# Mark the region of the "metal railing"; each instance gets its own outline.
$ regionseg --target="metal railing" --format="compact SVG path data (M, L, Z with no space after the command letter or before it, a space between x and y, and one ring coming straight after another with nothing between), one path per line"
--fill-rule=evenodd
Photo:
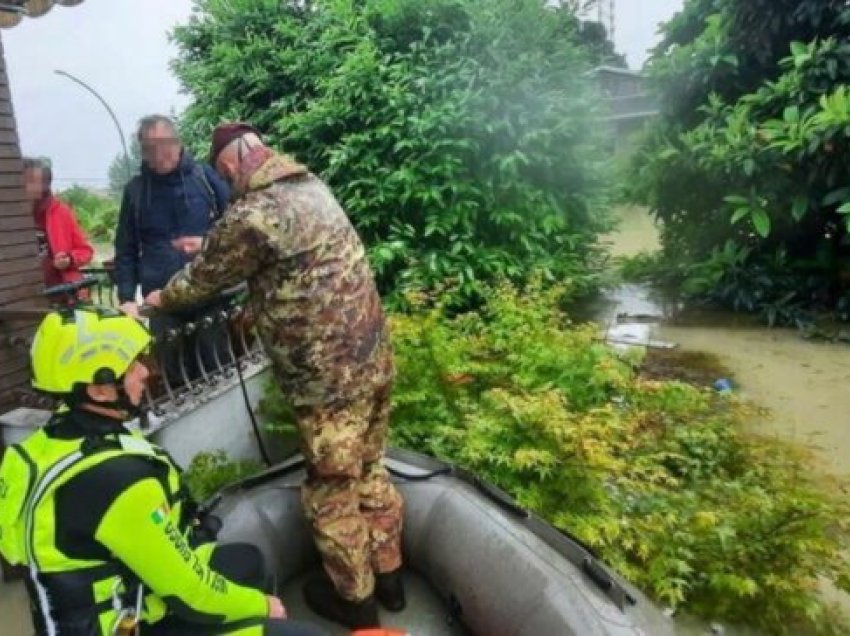
M119 303L117 295L117 290L113 275L113 267L107 263L102 266L96 267L86 267L81 270L84 275L89 278L94 278L98 281L97 285L90 288L90 299L92 303L102 306L118 307Z
M195 322L187 322L178 327L165 330L155 339L152 351L154 373L145 395L148 411L158 418L173 418L183 411L213 399L221 390L231 387L239 380L239 375L250 375L266 366L268 361L260 341L252 328L250 315L242 305L236 303L230 307L208 313ZM204 335L215 335L205 340Z
M197 312L196 320L180 322L159 332L147 357L153 372L144 399L152 418L143 419L140 424L143 429L152 428L151 420L162 422L177 418L183 413L213 399L222 391L232 387L243 377L249 377L269 365L263 347L253 328L253 319L240 300L241 287L224 293L212 310ZM62 295L63 301L54 303L59 306L84 302L105 306L118 306L110 268L90 268L85 271L89 277L85 282L53 288L51 297L56 301ZM0 310L0 321L39 318L50 309L36 306L25 309ZM50 409L50 399L40 394L25 389L16 391L19 405ZM28 353L34 334L23 335L18 334L1 343L5 347ZM79 301L75 295L82 286L90 289L90 301ZM155 310L144 312L146 320L154 320L158 316Z

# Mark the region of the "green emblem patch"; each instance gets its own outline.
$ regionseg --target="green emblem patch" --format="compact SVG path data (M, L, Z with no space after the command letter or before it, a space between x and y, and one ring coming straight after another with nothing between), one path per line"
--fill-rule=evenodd
M162 504L161 506L154 510L151 514L151 520L157 525L161 524L168 518L169 510L166 504Z

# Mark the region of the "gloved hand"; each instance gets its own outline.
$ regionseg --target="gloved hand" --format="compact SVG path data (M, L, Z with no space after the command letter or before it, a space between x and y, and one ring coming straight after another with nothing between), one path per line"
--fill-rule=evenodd
M218 516L211 514L203 514L193 522L191 535L194 544L199 545L216 541L219 533L223 527L223 523Z

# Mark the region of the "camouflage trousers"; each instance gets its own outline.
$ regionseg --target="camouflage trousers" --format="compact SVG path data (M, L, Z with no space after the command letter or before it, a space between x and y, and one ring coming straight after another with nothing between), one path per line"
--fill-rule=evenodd
M342 597L354 601L364 600L374 592L374 575L393 571L401 566L401 536L403 501L400 494L390 481L382 462L387 437L390 405L390 384L353 401L314 406L297 406L295 414L301 437L302 451L308 463L308 475L301 491L305 513L312 526L315 540L322 557L324 567Z

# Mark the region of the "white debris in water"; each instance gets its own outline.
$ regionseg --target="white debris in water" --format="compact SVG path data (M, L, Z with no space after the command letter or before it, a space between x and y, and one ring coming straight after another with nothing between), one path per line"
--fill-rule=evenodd
M612 325L607 331L605 338L617 351L622 351L627 350L635 346L645 346L651 340L652 334L652 324L628 323L622 324Z

